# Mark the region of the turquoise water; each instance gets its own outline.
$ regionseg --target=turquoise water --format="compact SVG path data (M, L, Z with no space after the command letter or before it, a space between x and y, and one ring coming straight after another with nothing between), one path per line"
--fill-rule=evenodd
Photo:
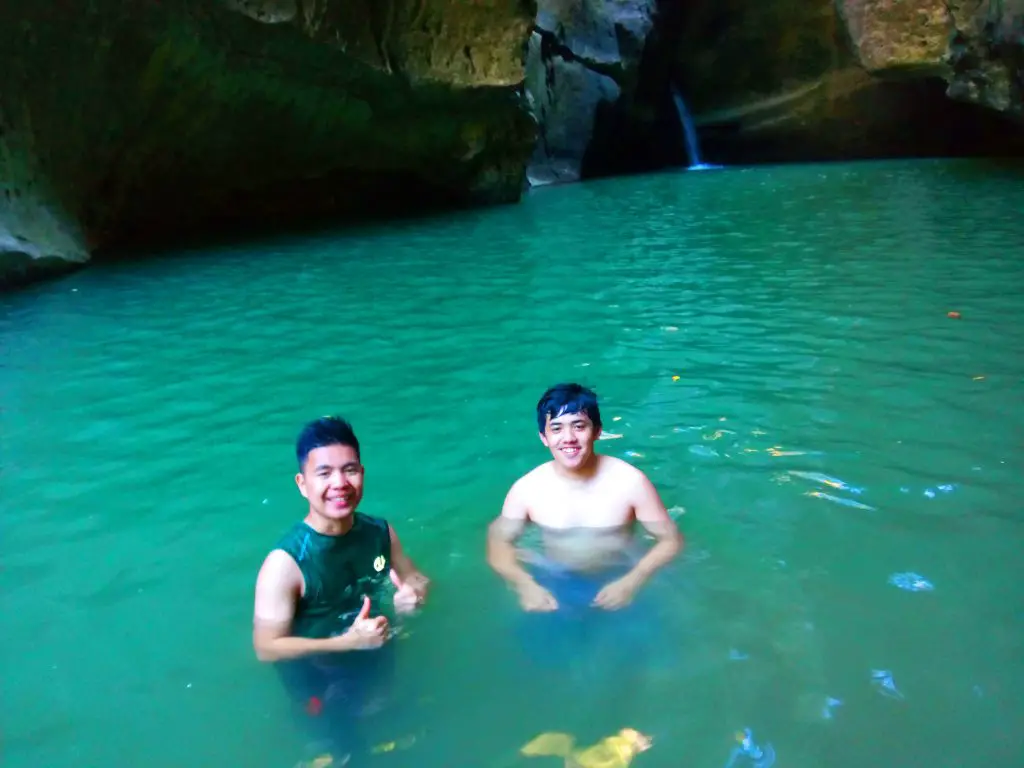
M1024 174L963 161L789 167L657 175L538 190L517 206L351 232L312 235L108 265L2 298L2 648L4 766L292 766L312 748L274 676L255 661L249 644L253 580L266 549L304 509L293 483L293 439L305 419L335 411L350 416L363 443L367 482L363 511L388 517L435 586L429 608L403 625L400 654L405 714L371 738L401 742L390 763L405 766L558 766L558 760L518 758L517 749L543 730L568 730L586 744L628 725L655 738L634 766L724 766L744 726L775 749L778 766L990 766L1015 764L1024 750L1023 718L1022 453ZM562 379L596 386L609 429L624 436L598 446L647 470L685 531L686 553L647 587L651 649L625 680L611 678L592 656L540 671L522 660L516 603L483 563L484 531L513 479L547 457L535 434L532 408L543 388ZM920 573L934 589L910 593L887 582L902 571ZM877 685L871 670L889 671L900 696Z

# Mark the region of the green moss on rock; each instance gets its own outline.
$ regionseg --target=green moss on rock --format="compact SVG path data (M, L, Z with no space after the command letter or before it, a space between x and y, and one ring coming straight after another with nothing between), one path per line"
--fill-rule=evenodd
M311 216L383 215L450 205L517 200L537 128L521 96L524 46L533 20L534 4L517 0L230 0L71 0L49 3L13 0L0 10L0 48L5 65L0 76L0 143L11 160L3 170L9 189L35 198L81 234L80 251L132 241L159 242L189 230L280 220L281 224ZM18 228L17 212L0 208L9 228Z

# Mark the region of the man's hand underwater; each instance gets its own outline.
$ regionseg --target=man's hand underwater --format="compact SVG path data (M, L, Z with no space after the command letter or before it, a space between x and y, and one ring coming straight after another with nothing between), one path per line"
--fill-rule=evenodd
M520 585L517 590L521 607L527 612L547 612L557 610L559 604L550 592L534 582Z
M627 575L604 586L598 593L593 602L593 606L609 610L616 610L628 606L632 601L639 587L639 582Z

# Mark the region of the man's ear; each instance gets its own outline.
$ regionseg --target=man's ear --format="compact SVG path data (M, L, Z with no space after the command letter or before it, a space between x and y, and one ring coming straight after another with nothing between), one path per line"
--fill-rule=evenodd
M306 490L304 477L302 473L297 473L295 476L295 481L300 493L303 497L308 499L308 495Z

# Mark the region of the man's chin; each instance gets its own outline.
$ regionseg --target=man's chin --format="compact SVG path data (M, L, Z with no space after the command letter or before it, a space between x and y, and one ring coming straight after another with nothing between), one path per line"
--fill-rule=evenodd
M556 454L555 459L556 463L565 469L572 471L579 470L586 466L591 456L582 452L572 457L567 456L561 453Z
M351 516L355 511L355 506L349 506L338 508L337 507L329 506L323 512L324 516L333 520L342 520Z

